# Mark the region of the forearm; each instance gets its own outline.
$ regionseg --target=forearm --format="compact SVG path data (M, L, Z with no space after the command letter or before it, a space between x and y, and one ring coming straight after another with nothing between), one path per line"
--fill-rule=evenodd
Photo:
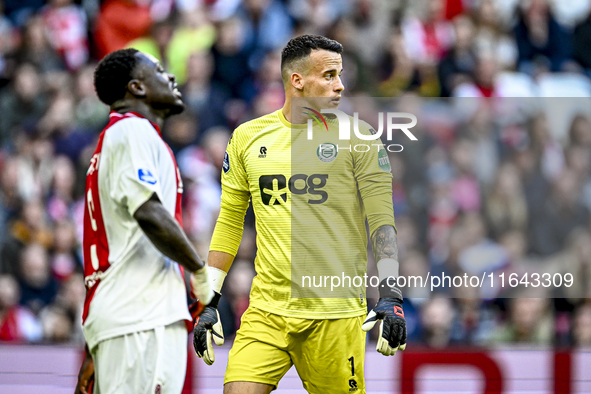
M209 252L208 263L209 266L219 269L223 271L228 272L233 262L235 256L231 254L225 252L213 250Z
M140 227L157 249L163 254L172 260L180 264L191 272L195 272L204 267L205 265L177 221L171 216L154 194L154 196L140 207L134 215Z
M396 230L390 225L382 225L374 231L371 237L374 257L377 262L383 259L393 259L398 261L398 250Z
M378 228L371 236L373 252L377 265L380 282L379 290L380 298L394 298L402 300L402 294L393 279L398 277L399 270L398 251L396 232L393 226L388 225L384 225Z

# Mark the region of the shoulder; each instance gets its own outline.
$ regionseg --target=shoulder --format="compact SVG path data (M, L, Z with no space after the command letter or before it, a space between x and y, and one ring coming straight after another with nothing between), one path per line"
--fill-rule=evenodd
M159 139L157 132L149 121L146 119L134 117L129 117L118 121L105 130L104 144L112 146L129 146L133 144L157 143Z
M370 124L365 121L361 119L358 119L357 124L357 130L360 134L368 136L369 135L373 135L377 134L377 131ZM350 122L351 134L351 138L358 138L353 128L355 127L354 118L355 117L349 116Z
M277 112L276 111L271 113L246 122L237 127L232 134L229 144L234 144L240 146L246 145L251 139L264 130L268 128L281 125Z

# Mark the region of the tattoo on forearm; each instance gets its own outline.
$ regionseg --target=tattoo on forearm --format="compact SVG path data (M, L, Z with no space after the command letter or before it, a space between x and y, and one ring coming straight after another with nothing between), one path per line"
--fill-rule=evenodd
M373 251L376 262L382 259L390 258L398 260L398 249L396 233L394 227L389 225L384 225L377 229L372 236L372 241Z

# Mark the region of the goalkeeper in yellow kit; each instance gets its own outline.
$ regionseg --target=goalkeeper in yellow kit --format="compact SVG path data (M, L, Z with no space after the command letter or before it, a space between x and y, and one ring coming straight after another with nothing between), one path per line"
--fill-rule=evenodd
M364 374L365 333L381 320L377 350L385 355L392 355L406 347L406 330L400 290L387 278L398 276L398 255L393 211L390 167L384 148L362 152L352 149L341 149L338 139L338 120L333 118L322 119L313 129L321 144L307 138L307 120L323 109L337 109L344 88L340 76L342 69L342 44L321 36L304 35L291 40L283 50L281 68L287 99L282 109L239 126L228 143L223 165L221 210L214 232L208 260L209 275L218 294L200 317L194 329L194 346L197 354L209 365L215 361L212 343L223 344L223 336L217 308L223 281L232 263L241 240L245 213L251 198L256 220L257 240L256 273L251 290L249 307L244 314L231 351L225 377L224 393L265 394L274 390L285 373L294 365L307 391L311 393L365 393ZM331 276L363 277L367 267L367 248L366 217L380 278L380 299L364 320L367 309L364 287L351 285L336 295L310 284L315 273L327 273ZM359 127L364 134L376 133L363 122ZM363 142L353 134L350 143ZM306 282L299 273L309 274Z

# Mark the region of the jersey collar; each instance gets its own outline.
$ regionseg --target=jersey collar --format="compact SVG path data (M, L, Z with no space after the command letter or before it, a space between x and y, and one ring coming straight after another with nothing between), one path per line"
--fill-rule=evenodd
M284 114L283 113L282 109L279 109L277 112L280 122L286 127L290 129L296 130L297 129L305 129L307 128L307 124L295 124L291 123L286 119Z
M114 119L121 118L121 119L135 117L148 120L160 136L161 136L161 131L159 126L142 115L136 112L132 111L127 112L123 114L119 113L115 111L111 111L109 115L110 119Z

